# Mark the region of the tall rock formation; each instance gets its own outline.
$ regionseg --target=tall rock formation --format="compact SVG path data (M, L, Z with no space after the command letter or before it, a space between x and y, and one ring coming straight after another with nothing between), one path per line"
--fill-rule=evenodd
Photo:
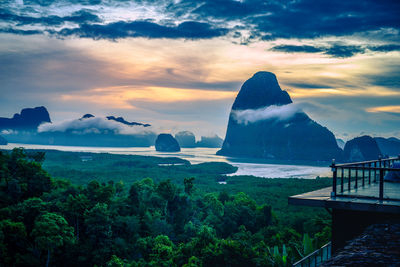
M378 146L383 155L388 156L399 156L400 154L400 140L394 137L388 138L378 137L376 137L374 138L377 143Z
M364 161L370 160L374 160L378 159L381 154L382 154L375 139L369 136L361 136L348 141L345 145L344 150L344 159L349 162Z
M345 143L342 139L336 139L338 146L342 149L344 149Z
M162 133L158 135L156 140L155 143L155 147L156 151L163 152L178 152L180 151L180 147L176 139L170 134L168 134Z
M180 147L187 148L194 148L196 145L195 135L192 132L188 131L182 131L175 134L175 138L178 142L180 146Z
M197 147L218 148L222 148L221 147L223 143L223 139L222 139L217 135L213 135L215 136L201 136L201 140L195 143Z
M23 130L36 130L38 126L42 123L47 122L51 122L49 114L46 108L42 106L39 107L22 109L21 113L19 115L18 113L14 114L13 118L0 118L0 129Z
M226 136L221 150L216 153L220 155L272 159L295 160L326 160L337 159L341 157L342 150L338 146L335 137L329 130L309 118L306 114L293 104L289 94L281 89L275 75L269 72L258 72L251 78L244 83L235 100L230 114Z

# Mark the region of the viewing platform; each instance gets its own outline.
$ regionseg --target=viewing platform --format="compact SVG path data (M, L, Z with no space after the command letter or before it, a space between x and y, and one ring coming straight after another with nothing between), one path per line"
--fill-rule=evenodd
M396 162L400 162L400 157L395 158L383 159L370 161L340 164L336 165L334 162L331 166L332 170L332 186L318 190L289 197L289 204L298 205L339 209L380 212L400 213L400 182L385 181L385 174L397 172L396 173L400 178L400 168L393 167Z
M288 200L289 204L316 207L325 207L332 216L332 253L345 246L346 242L360 234L370 225L378 223L400 223L400 156L398 157L360 162L337 164L333 161L331 166L332 174L332 186L318 190L289 197Z
M289 204L306 206L330 208L364 211L384 212L395 213L400 213L400 183L386 182L384 184L384 196L383 200L379 199L379 184L373 183L348 191L346 191L341 194L336 196L332 196L332 187L329 187L314 191L289 197Z

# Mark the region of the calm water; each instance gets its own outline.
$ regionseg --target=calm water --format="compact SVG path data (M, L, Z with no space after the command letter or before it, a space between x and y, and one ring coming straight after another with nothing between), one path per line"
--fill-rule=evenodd
M252 175L267 178L302 178L313 179L318 176L325 177L330 177L331 173L329 167L325 167L308 165L301 165L281 164L261 163L251 159L233 158L215 155L219 149L215 148L182 148L181 152L173 153L157 152L154 147L139 148L139 147L116 148L108 147L89 147L67 146L33 145L11 143L5 146L0 146L3 149L11 149L15 147L24 147L28 149L51 149L63 151L80 152L106 153L151 156L166 157L178 157L189 161L193 164L196 164L206 162L226 162L239 168L236 173L231 175Z

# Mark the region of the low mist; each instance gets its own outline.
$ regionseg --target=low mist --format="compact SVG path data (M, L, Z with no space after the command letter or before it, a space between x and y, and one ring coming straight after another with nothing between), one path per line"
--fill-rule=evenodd
M233 119L236 120L239 124L243 124L247 125L248 123L252 123L263 120L271 119L275 119L283 121L287 120L293 117L295 114L303 112L299 106L295 104L290 104L286 105L280 106L273 105L265 107L258 109L234 110L232 112Z
M38 132L72 132L76 134L81 134L96 133L100 134L109 133L126 135L130 135L145 134L152 132L147 126L145 130L143 126L129 126L106 118L100 117L91 117L91 118L68 120L62 122L56 123L47 123L41 124L38 128Z

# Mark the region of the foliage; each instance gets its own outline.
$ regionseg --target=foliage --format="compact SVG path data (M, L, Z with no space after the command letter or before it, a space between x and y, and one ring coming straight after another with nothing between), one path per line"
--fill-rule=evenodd
M191 165L178 159L163 159L144 157L99 154L93 156L92 163L76 161L76 153L49 152L43 163L44 155L18 149L9 152L1 151L0 156L0 193L2 197L0 204L0 266L41 266L45 265L66 266L239 266L287 266L308 252L329 239L329 219L313 210L293 210L287 207L287 196L324 185L324 180L315 180L317 185L298 179L263 179L252 177L227 177L228 185L220 185L216 183L229 168L224 164ZM68 179L54 179L42 168L42 164L51 173L56 172ZM74 170L83 171L87 176L84 180L77 182ZM64 170L58 167L58 157L65 158ZM159 166L160 162L185 164L176 166ZM88 181L89 177L99 179Z

